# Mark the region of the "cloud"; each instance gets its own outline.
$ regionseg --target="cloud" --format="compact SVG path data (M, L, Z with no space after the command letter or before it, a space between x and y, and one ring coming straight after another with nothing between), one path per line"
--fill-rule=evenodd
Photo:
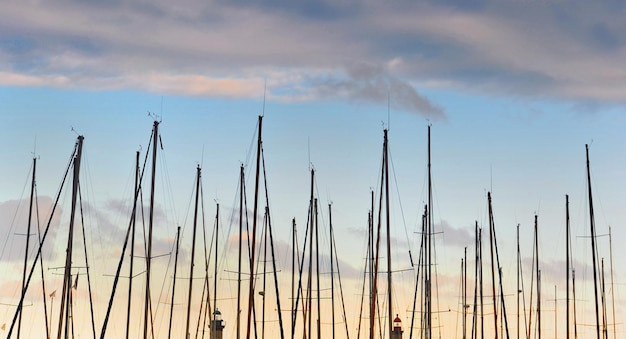
M427 89L443 89L491 95L519 96L584 103L589 102L626 103L626 71L622 66L626 51L626 24L622 16L624 4L615 1L570 3L563 1L542 2L481 0L459 3L448 1L434 3L406 1L387 3L351 0L314 2L185 1L175 6L164 0L84 2L65 0L55 4L37 1L10 2L4 5L0 18L0 84L7 86L38 86L103 90L129 89L190 96L238 98L261 97L263 83L267 80L269 99L285 101L338 100L385 104L389 94L393 108L435 119L445 119L444 108L422 93Z
M2 262L12 262L23 263L28 221L28 216L30 199L26 198L19 200L12 200L0 202L0 220L2 226L1 231L4 236L5 241L2 247ZM63 210L58 206L51 220L49 214L52 209L53 203L52 198L45 196L38 196L37 201L39 208L39 225L42 237L48 222L50 222L50 227L44 243L43 251L47 259L54 259L60 254L56 253L48 253L48 249L55 247L54 243L58 233L60 225L60 221ZM37 217L37 212L33 210L31 222L30 240L29 247L30 258L32 259L37 251L39 241L37 228L38 224Z
M451 245L462 247L472 247L475 241L474 236L467 228L462 228L458 229L454 228L446 221L442 220L440 224L434 226L436 229L440 229L443 234L443 237L446 244Z

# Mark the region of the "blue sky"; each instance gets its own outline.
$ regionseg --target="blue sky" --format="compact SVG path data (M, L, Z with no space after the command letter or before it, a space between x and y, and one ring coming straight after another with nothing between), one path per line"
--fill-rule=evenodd
M2 254L3 265L15 273L4 277L2 301L11 302L21 275L21 238L11 235L20 222L11 221L16 210L24 222L24 204L18 210L16 200L27 198L28 173L34 149L38 157L38 193L43 197L53 197L78 132L85 136L84 181L92 210L94 257L103 258L118 250L128 216L124 213L130 194L135 150L146 150L152 121L147 112L160 116L163 148L159 202L164 218L156 234L164 252L171 246L177 224L185 227L186 246L190 248L190 201L196 164L202 164L207 221L213 217L215 199L230 213L235 210L239 164L246 164L249 193L252 189L252 149L258 115L265 113L263 135L272 212L283 254L289 253L291 217L302 227L307 215L309 160L317 170L317 194L323 207L331 202L338 239L354 239L340 244L339 253L348 277L350 299L358 293L366 238L362 238L369 206L369 190L378 186L383 124L390 129L390 144L395 178L392 186L394 265L408 265L407 246L415 253L419 245L415 234L426 197L426 125L432 124L433 175L435 186L435 220L444 233L437 241L444 308L456 308L459 261L464 245L472 259L474 220L486 226L486 191L493 190L495 217L507 287L515 289L515 226L521 223L524 260L530 260L533 216L537 212L540 222L540 249L545 267L545 287L551 299L554 284L564 296L564 195L569 194L574 235L588 235L584 144L590 144L598 234L606 234L611 224L614 244L623 242L626 236L622 230L626 163L623 159L626 90L624 6L621 2L539 1L394 2L350 1L200 2L130 1L80 2L67 0L52 4L35 1L7 2L0 5L0 141L4 146L0 158L2 235L12 239ZM589 240L575 237L574 247L584 299L592 298ZM63 250L62 231L69 208L68 194L50 252ZM400 274L397 298L405 301L413 286L410 275ZM443 336L459 336L456 314L441 317L447 329ZM114 262L104 259L98 274L113 271ZM224 306L224 315L234 327L233 306ZM608 239L602 237L601 255L608 261ZM619 285L626 275L616 264L615 281ZM587 324L593 320L585 306L579 314ZM407 305L399 305L397 313L407 320ZM616 305L625 304L616 284ZM613 251L616 259L626 254L618 245ZM350 329L356 328L356 317L348 315ZM618 323L625 311L617 307ZM226 258L222 267L233 268ZM7 306L3 316L13 315ZM234 235L232 228L222 240Z

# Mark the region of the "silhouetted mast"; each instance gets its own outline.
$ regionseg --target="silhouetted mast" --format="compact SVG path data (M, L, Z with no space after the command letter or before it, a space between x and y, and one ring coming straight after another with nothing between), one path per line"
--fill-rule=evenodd
M253 226L251 243L250 264L249 298L248 304L247 327L246 338L250 339L250 330L252 318L254 299L254 281L255 277L254 272L255 255L256 247L256 236L257 222L258 202L259 180L262 142L262 120L263 116L259 116L258 123L257 157L256 161L255 184L254 196L253 219Z
M590 172L589 151L587 143L585 146L586 150L586 159L587 175L588 189L589 205L590 221L592 252L592 260L594 283L595 312L596 320L596 327L597 339L600 339L600 320L599 316L598 293L597 261L596 254L596 235L594 214L593 207L592 192L591 185Z
M28 219L26 237L26 241L24 261L22 283L22 293L25 294L26 284L26 274L28 262L28 253L30 240L31 226L33 205L35 184L36 164L36 156L33 159L33 167L30 198ZM17 338L20 338L22 315L22 311L20 308L19 314L18 325ZM46 331L48 336L48 324L46 321ZM45 291L44 293L44 301L45 299Z
M135 238L136 213L132 214L131 239L130 264L129 267L129 284L127 306L126 333L126 339L129 339L131 307L133 274ZM135 177L134 192L135 196L141 186L139 180L140 176L140 153L138 150L136 153ZM133 198L134 207L134 211L136 208L137 200Z
M148 322L151 321L151 315L149 315L150 299L150 285L151 265L152 243L152 238L154 214L154 201L155 185L156 165L157 155L158 129L159 122L154 120L153 137L152 173L151 184L150 202L149 213L149 229L146 260L146 285L145 292L144 315L144 326L143 339L148 339Z
M170 315L168 331L168 339L171 338L171 334L173 314L173 310L175 299L175 289L177 274L177 267L179 250L180 238L180 233L181 227L179 226L177 227L176 248L174 266L174 273L173 279L172 292L170 308ZM128 333L128 328L127 331Z

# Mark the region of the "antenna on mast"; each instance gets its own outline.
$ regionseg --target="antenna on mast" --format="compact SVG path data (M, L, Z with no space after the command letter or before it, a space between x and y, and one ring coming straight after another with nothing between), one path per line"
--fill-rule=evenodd
M387 122L388 128L387 128L389 131L390 127L390 93L388 90L388 124Z
M266 99L266 95L267 81L265 78L264 82L264 86L263 101L262 115L264 118L265 109Z

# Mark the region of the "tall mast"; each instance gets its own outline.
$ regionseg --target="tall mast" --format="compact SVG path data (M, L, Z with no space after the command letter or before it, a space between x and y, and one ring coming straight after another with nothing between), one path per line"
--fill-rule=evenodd
M427 243L427 267L426 282L425 286L426 290L426 339L432 339L432 246L433 210L431 165L431 126L428 124L428 193L428 204Z
M31 227L32 215L34 196L35 183L36 165L36 157L33 157L33 166L30 198L29 209L27 229L26 236L26 241L24 261L22 283L22 294L25 294L26 282L26 274L28 262L29 238L30 240ZM19 314L18 325L17 338L19 339L21 330L22 310L20 310ZM46 328L48 325L46 322Z
M607 324L606 307L605 288L605 284L604 263L604 258L601 258L601 292L602 314L602 320L603 326L602 330L604 338L607 338Z
M390 215L389 182L388 163L389 165L388 145L388 141L387 136L388 130L385 130L385 159L384 163L385 169L385 184L386 214L387 252L387 281L388 314L388 325L389 335L390 337L393 331L393 327L392 294L392 276L391 255L390 232Z
M173 314L173 310L175 298L175 284L177 276L177 266L179 250L180 238L180 232L181 228L179 225L177 228L176 247L174 267L174 274L173 279L172 292L170 308L170 315L168 331L168 339L171 338L171 334ZM128 334L128 330L127 328L127 332ZM130 314L130 309L129 312Z
M77 197L78 199L79 177L82 152L82 148L84 137L80 135L77 140L77 152L73 162L73 182L70 221L67 246L66 251L66 255L63 287L62 292L59 322L57 334L57 338L60 339L61 337L64 325L67 326L69 317L70 297L72 284L71 277L72 250L74 226ZM68 332L67 327L65 333L67 336Z
M245 183L244 178L244 168L243 163L240 167L240 190L239 213L239 228L238 251L238 259L237 292L237 304L236 327L236 339L240 339L240 329L241 307L241 277L242 255L242 247L243 217L244 203L243 205L244 193L244 187Z
M150 299L150 285L151 265L152 243L152 238L154 214L154 204L155 182L156 169L157 151L157 143L159 139L158 129L159 123L158 121L154 121L153 134L153 138L152 142L153 146L152 163L151 194L150 192L149 222L149 229L146 260L146 285L145 292L144 315L144 326L143 339L148 339L148 323L151 319L151 315L149 315Z
M317 291L316 295L317 299L317 338L321 339L321 315L320 294L320 290L319 267L319 234L318 229L319 231L318 218L318 201L316 197L314 201L315 223L315 239L316 247L315 251L316 251L315 255L316 265L316 287Z
M309 239L309 267L307 287L307 304L308 326L308 334L305 338L312 338L311 334L312 330L311 317L312 319L312 287L313 253L313 237L315 218L314 208L315 204L314 193L314 170L312 167L311 172L311 191L309 215L310 230Z
M612 305L613 321L613 326L614 338L617 338L616 333L616 327L615 306L614 288L613 271L613 258L612 243L611 228L609 225L609 238L610 252L610 256L611 284Z
M570 339L570 310L569 303L570 283L569 279L570 267L570 230L569 207L569 197L570 196L566 195L566 254L566 339Z
M132 291L133 273L134 251L135 243L135 233L136 217L136 213L133 213L132 218L131 243L129 275L129 284L127 306L126 333L126 339L130 338L129 337L130 326L131 304ZM135 178L134 191L133 195L135 195L139 189L140 163L140 153L138 150L136 153ZM134 202L136 209L137 200L134 199L133 204Z
M589 204L590 222L592 250L592 261L594 281L595 312L596 320L596 327L597 339L600 339L600 321L599 316L598 293L597 261L596 254L596 239L595 222L593 208L592 191L591 187L590 170L589 151L587 143L585 146L586 150L586 160L587 174L588 190Z
M534 223L535 229L535 259L537 279L537 319L538 335L539 339L541 339L541 279L539 266L538 237L538 217L539 216L535 215L535 225Z
M479 253L479 247L478 243L479 239L478 228L478 224L476 220L475 225L475 265L474 288L473 310L472 321L472 325L471 338L476 339L478 331L477 316L477 311L478 279L478 275Z
M478 234L479 256L479 275L480 297L480 315L481 317L480 322L481 322L480 326L481 338L484 339L484 300L483 276L482 247L482 228L480 228Z
M330 236L330 259L331 273L330 271L331 277L331 314L332 338L335 339L335 316L334 293L334 276L333 253L333 240L332 215L332 206L333 205L329 204L329 224L330 232L329 230Z
M463 339L467 339L467 306L468 308L467 301L467 245L464 250L463 257Z
M496 297L495 277L494 264L495 266L494 253L494 246L493 235L494 233L492 208L491 197L491 193L488 191L488 195L489 225L490 252L491 256L491 267L492 289L492 297L494 316L494 329L495 339L499 338L498 337L498 321L498 317Z
M260 292L262 299L262 306L261 329L261 339L265 339L265 308L266 284L267 262L267 243L268 221L267 217L268 215L268 211L266 208L264 219L263 244L263 275L262 292Z
M259 116L258 123L257 157L256 162L255 187L254 194L253 221L252 240L251 238L250 268L249 293L247 321L247 327L246 338L250 339L250 329L252 318L254 299L254 269L256 245L257 211L258 213L258 198L259 182L260 166L262 142L262 120L263 116Z
M294 332L295 323L294 320L294 316L297 311L295 309L295 269L296 263L295 265L296 259L296 240L297 236L296 231L296 222L294 217L292 220L292 265L291 288L291 321L292 335ZM292 337L293 339L293 334Z
M517 304L517 338L519 339L520 337L520 309L519 305L521 289L520 291L520 255L519 234L519 229L520 225L518 223L517 228L516 238L517 246L517 288L516 292L517 300L516 306Z
M374 320L375 316L375 296L374 287L375 275L374 271L375 267L374 236L374 192L375 191L371 190L371 206L368 229L370 239L368 248L369 260L369 299L370 313L369 318L370 322L369 333L369 339L374 339L374 330L375 324Z
M215 316L218 312L217 303L217 286L218 278L217 280L218 268L218 251L219 229L219 202L216 205L216 210L215 233L215 258L214 265L215 263L214 270L214 299L213 306L214 310L211 316L212 323L211 330L211 339L215 339L216 337L217 325L215 321Z
M502 280L502 269L499 262L499 256L497 244L497 238L495 228L495 223L493 217L492 207L491 200L491 192L488 192L489 207L490 217L490 240L492 235L493 237L492 246L495 247L495 262L498 268L498 276L500 297L501 311L502 320L501 325L501 330L504 323L504 329L506 333L507 339L509 336L509 331L505 301ZM493 247L492 249L492 262L493 260L493 251ZM492 270L493 268L493 263L492 264Z
M190 334L189 330L190 324L190 313L193 284L194 269L195 253L196 235L197 231L198 211L199 200L200 190L201 170L199 165L197 166L196 187L194 217L192 237L192 247L190 267L190 274L188 288L188 296L186 318L186 324L185 337L188 339L190 338Z
M572 270L572 292L573 302L574 330L574 338L577 339L577 328L576 309L576 295L575 290L576 292L575 285L575 270Z

